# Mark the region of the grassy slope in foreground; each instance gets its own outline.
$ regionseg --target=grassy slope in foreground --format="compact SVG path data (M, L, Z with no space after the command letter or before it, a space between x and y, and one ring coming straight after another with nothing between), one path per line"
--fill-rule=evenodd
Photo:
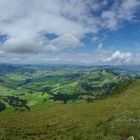
M69 105L59 105L43 110L31 112L26 112L4 113L0 113L0 139L7 140L5 139L16 140L28 139L47 140L55 139L66 140L74 140L72 139L81 140L125 140L128 136L132 135L138 140L140 139L140 102L139 104L140 98L140 80L135 80L126 87L119 87L123 90L121 94L115 94L105 99L95 101L94 103L85 104Z

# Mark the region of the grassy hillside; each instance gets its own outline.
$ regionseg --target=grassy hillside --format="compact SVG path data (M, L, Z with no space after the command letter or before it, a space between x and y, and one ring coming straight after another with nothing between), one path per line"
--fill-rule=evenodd
M130 83L118 85L114 94L105 99L97 100L92 103L84 104L75 104L77 105L69 104L59 104L47 109L30 112L28 112L0 113L0 139L7 140L5 139L16 140L20 140L24 139L31 140L31 139L36 140L79 140L126 140L128 136L133 135L136 140L140 140L140 102L139 104L140 98L140 80L132 80Z
M0 70L0 111L8 112L19 111L32 111L49 107L59 103L72 104L91 102L95 100L95 99L99 99L112 93L118 83L122 83L125 81L129 80L129 77L127 76L116 74L109 70L104 69L96 70L86 69L86 67L66 66L44 66L22 65L0 65L0 68L2 68L5 70Z

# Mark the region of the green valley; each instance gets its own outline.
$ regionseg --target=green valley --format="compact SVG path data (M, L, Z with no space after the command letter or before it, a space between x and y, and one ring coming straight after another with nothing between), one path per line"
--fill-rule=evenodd
M52 106L55 104L62 103L68 104L69 103L82 103L91 102L95 100L95 99L99 99L112 93L118 83L122 83L129 80L129 76L122 76L111 71L107 69L99 69L95 70L84 67L72 66L41 66L13 65L14 66L8 65L1 65L1 67L6 70L0 72L1 76L0 75L1 80L0 85L0 93L1 111L8 112L16 110L17 111L22 111L26 110L31 111ZM9 68L11 71L9 72Z
M95 101L96 102L85 104L75 104L77 105L69 104L61 104L54 106L50 108L37 111L29 112L3 113L1 113L0 118L0 134L1 139L19 140L20 139L35 139L39 140L44 139L48 140L52 139L65 140L65 139L70 140L76 139L81 140L100 140L98 139L105 140L126 140L129 136L133 135L136 139L140 139L140 120L139 115L140 117L140 112L139 108L140 108L139 102L140 96L140 80L132 80L129 84L122 87L119 94L115 93L107 98Z
M39 65L11 65L1 64L2 69L0 71L0 139L3 140L51 140L119 140L125 140L130 136L134 136L136 140L140 139L139 130L140 132L140 107L139 103L140 97L140 80L134 76L129 75L125 73L115 72L111 68L103 67L70 66L60 65L45 66Z

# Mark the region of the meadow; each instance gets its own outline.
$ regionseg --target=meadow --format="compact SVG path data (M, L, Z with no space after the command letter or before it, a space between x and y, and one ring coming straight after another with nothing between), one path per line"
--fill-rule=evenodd
M15 68L9 72L1 72L0 95L0 106L1 110L0 117L0 139L3 140L71 140L125 140L130 136L134 136L135 140L140 140L140 106L139 102L140 98L140 80L125 74L119 74L105 68L99 69L84 68L72 66L70 67L64 66L60 66L48 68L32 66L28 66L25 72L25 66L20 67L15 70Z
M0 72L0 106L1 106L0 110L5 112L22 111L32 111L49 107L59 103L69 104L70 103L75 103L73 104L91 102L97 99L99 99L110 94L118 83L122 82L129 80L129 76L125 75L121 76L120 74L114 73L108 69L93 69L85 67L75 66L38 66L28 65L30 66L24 65L1 65L2 68Z
M1 113L0 118L0 138L4 140L8 139L12 140L27 139L34 139L38 140L45 139L52 140L56 139L61 140L66 139L71 140L75 139L82 140L126 140L129 136L133 135L137 140L140 139L140 120L139 115L140 117L140 112L139 108L140 108L139 102L140 96L140 80L133 80L126 86L120 87L122 92L118 94L116 93L104 99L98 100L92 103L84 104L59 104L50 108L40 110L31 112L23 112L5 113Z

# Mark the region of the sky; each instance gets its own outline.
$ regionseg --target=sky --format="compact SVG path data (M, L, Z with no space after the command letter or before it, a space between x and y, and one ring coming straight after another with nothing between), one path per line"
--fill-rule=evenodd
M41 63L68 64L100 65L140 65L140 0L9 0L0 0L0 63L30 63L34 64Z

